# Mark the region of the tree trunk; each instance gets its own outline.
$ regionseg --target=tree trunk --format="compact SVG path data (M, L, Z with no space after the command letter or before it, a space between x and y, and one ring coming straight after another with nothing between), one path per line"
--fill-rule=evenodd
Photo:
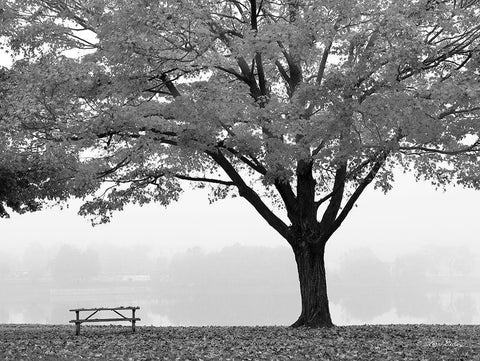
M291 327L307 326L308 327L333 327L330 314L327 294L326 277L324 259L324 245L320 246L319 245L313 246L305 242L301 248L294 250L299 277L301 294L302 309L300 317Z

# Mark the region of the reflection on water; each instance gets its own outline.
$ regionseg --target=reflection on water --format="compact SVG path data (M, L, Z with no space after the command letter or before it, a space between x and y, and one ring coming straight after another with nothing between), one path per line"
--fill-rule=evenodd
M142 308L138 313L142 320L139 324L160 326L181 325L289 325L299 314L299 295L293 288L291 292L247 292L249 291L220 293L216 292L204 293L200 290L192 290L164 299L160 293L155 293L154 288L129 286L110 294L101 289L87 288L83 290L59 289L51 289L45 292L46 285L33 285L25 284L21 286L5 284L1 286L5 292L0 301L0 323L24 323L65 324L74 316L68 310L75 307L133 305L138 305ZM338 325L373 323L444 323L463 324L480 323L479 309L480 303L480 292L442 289L422 291L390 288L378 289L366 287L360 290L353 287L346 289L331 287L330 300L333 318Z
M178 325L259 325L289 324L297 312L296 294L275 294L267 295L231 293L214 293L204 294L195 292L179 294L175 297L165 298L153 292L151 288L139 287L124 287L122 294L118 288L114 294L110 294L101 289L95 292L95 288L77 289L50 289L50 292L44 292L44 288L49 285L33 285L25 284L21 287L10 285L3 285L7 297L3 297L0 301L0 323L26 323L59 324L67 323L75 315L67 310L76 307L134 305L138 305L142 308L137 312L142 321L138 324L159 326Z
M205 254L198 250L192 250L175 258L170 262L147 268L143 263L142 275L127 275L135 270L122 270L123 276L102 276L98 271L86 278L66 274L67 263L55 265L60 277L44 275L40 277L0 277L0 323L23 323L64 324L74 317L70 308L130 305L141 306L138 316L143 320L138 324L159 326L176 325L287 325L294 322L300 311L300 301L294 261L288 251L235 246L214 254ZM373 323L413 323L480 324L480 279L467 268L450 270L438 269L437 265L445 262L430 262L429 258L401 257L388 264L379 260L369 251L357 251L345 257L338 269L328 271L329 294L333 321L339 325Z

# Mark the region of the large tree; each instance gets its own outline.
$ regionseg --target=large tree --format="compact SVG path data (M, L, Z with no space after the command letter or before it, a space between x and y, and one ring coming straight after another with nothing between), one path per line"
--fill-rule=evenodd
M325 246L369 184L386 192L392 187L393 170L402 167L440 187L451 182L479 189L480 113L480 7L476 0L449 1L415 0L131 0L125 1L95 0L2 0L2 35L18 59L12 68L18 76L9 101L15 109L7 116L26 126L29 139L41 139L77 155L80 165L70 190L77 195L91 195L80 210L100 222L108 221L113 210L120 210L129 202L143 203L155 201L168 206L189 183L211 188L214 200L234 194L245 199L291 246L298 266L302 311L294 326L332 326L328 303L324 261Z

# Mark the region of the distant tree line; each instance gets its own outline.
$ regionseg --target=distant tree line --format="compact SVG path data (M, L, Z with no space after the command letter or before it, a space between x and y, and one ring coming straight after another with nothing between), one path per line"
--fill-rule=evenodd
M0 251L0 280L19 274L23 277L34 279L49 277L56 282L92 280L99 276L130 275L145 275L150 276L156 288L173 292L182 288L186 293L198 290L207 291L256 289L260 292L268 290L296 290L298 281L294 272L295 263L287 249L282 248L252 247L237 245L226 247L216 252L206 252L197 247L178 254L169 259L160 255L152 256L149 247L140 245L134 247L120 246L106 242L83 249L66 244L51 249L32 242L25 250L20 260L15 260L13 256ZM387 284L399 287L423 287L434 277L467 276L475 271L475 261L471 256L471 251L465 247L433 247L423 252L399 255L391 262L383 262L369 248L359 248L346 253L339 263L330 268L328 274L328 283L334 296L344 285L363 288L385 288Z

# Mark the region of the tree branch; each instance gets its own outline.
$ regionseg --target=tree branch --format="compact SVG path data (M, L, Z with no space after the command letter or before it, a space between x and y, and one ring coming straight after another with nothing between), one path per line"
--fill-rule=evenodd
M316 81L317 85L321 85L322 80L324 75L327 60L330 53L331 47L333 43L330 39L327 44L323 52L322 56L317 73L316 77Z
M249 85L251 94L254 99L257 100L261 94L261 92L254 77L253 72L250 68L246 61L243 57L239 57L238 59L237 57L237 62L241 70L243 76L248 80L247 84Z
M287 72L283 66L278 59L277 61L276 59L275 63L280 73L280 74L287 85L291 84L290 83L290 78Z
M249 155L251 159L252 160L249 159L234 148L225 146L223 141L220 141L217 145L218 148L226 149L227 151L233 155L234 155L244 163L257 172L263 175L265 175L267 172L266 168L252 155Z
M348 214L351 210L358 199L367 186L372 182L378 172L385 162L389 152L385 150L380 154L379 158L375 162L371 169L367 175L360 183L345 205L339 216L335 220L329 230L329 235L333 234L340 226Z
M268 223L272 227L289 242L291 242L290 231L288 226L266 206L257 193L253 189L248 186L240 175L229 161L221 152L218 148L217 151L205 151L227 174L238 189L240 196L246 199Z
M298 84L302 81L303 77L301 66L298 65L285 47L281 41L276 41L281 49L282 53L284 56L286 61L289 68L289 73L290 73L288 77L289 81L288 83L289 87L289 96L292 96ZM278 68L278 64L276 63L276 64Z
M225 68L220 66L216 66L216 68L234 76L239 80L247 84L248 85L250 85L250 80L243 75L235 71L234 69L230 68Z
M168 77L165 73L161 75L160 78L162 80L172 96L174 97L178 97L182 95L181 94L173 83L169 78L168 80Z
M429 56L422 61L422 66L415 69L407 65L403 69L399 69L396 80L401 81L411 77L414 75L437 66L441 63L454 56L462 53L468 52L467 47L474 43L474 41L478 39L480 35L480 24L461 34L453 38L444 38L437 41L436 45L447 40L452 40L451 42L441 48L442 53L433 57Z
M258 25L257 24L257 11L256 0L250 0L250 14L251 26L252 30L257 30Z
M336 171L335 176L334 184L330 202L320 222L320 228L328 228L332 224L336 217L340 208L343 197L345 183L346 179L347 172L347 166L346 162L342 163Z
M289 183L275 178L274 184L279 194L284 202L287 212L292 212L296 208L297 204L295 195ZM263 175L267 175L267 170L257 159L250 154L251 160L242 155L236 150L230 147L224 147L223 144L219 146L228 151L254 170Z
M353 169L347 172L345 179L347 181L355 176L355 174L359 172L368 165L374 161L374 159L370 158L364 161L357 166ZM315 202L317 209L326 201L332 197L339 189L340 185L341 187L343 185L339 184L339 187L335 188L335 186L332 191L322 198Z
M407 150L409 151L413 150L414 151L421 151L427 153L434 153L448 155L456 155L464 153L473 152L479 152L480 148L477 147L480 145L480 137L478 140L473 143L473 144L462 149L453 150L447 151L449 150L444 150L419 146L402 146L398 149L401 151Z
M175 177L179 179L190 181L200 182L204 182L218 184L228 186L234 186L235 184L234 182L230 181L209 178L203 177L195 177L184 175L178 174L174 174L174 178Z
M327 61L330 51L330 50L333 43L330 39L327 44L322 55L316 77L316 83L319 87L320 86L323 79ZM306 112L307 115L311 115L315 106L315 102L312 102L307 109Z
M442 119L449 115L466 113L470 112L479 111L480 109L480 107L475 107L468 109L463 109L457 110L457 107L451 107L451 108L443 112L438 115L438 119Z
M267 94L267 83L265 75L264 67L263 66L262 57L260 53L256 53L255 60L257 66L258 78L259 85L262 96L266 96Z
M97 178L103 178L109 175L114 173L121 168L131 163L131 160L128 158L130 157L126 157L116 165L113 167L104 171L100 172L97 174Z

